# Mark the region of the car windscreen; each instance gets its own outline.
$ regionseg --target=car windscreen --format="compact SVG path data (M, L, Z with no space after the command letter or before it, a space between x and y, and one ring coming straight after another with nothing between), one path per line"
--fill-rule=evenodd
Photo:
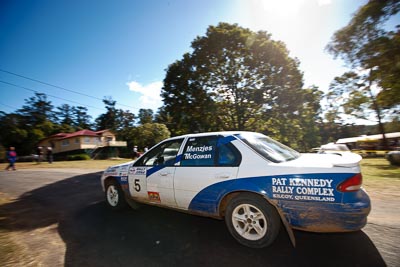
M288 161L298 158L300 155L300 153L276 141L271 138L261 134L246 133L236 134L237 137L254 150L259 154L268 160L276 163Z

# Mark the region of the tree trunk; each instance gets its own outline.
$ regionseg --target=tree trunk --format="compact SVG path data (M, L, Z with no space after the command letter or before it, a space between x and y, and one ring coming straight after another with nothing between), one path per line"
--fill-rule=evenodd
M383 149L385 150L389 150L384 127L382 120L381 110L376 98L373 94L371 88L372 82L373 81L369 80L368 89L373 103L373 107L377 115L378 121L378 126L380 134L382 134L382 141Z

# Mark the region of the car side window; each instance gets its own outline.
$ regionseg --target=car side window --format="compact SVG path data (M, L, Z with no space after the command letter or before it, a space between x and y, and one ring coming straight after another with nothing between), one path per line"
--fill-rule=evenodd
M227 144L222 144L218 146L218 165L221 166L237 166L240 164L241 160L241 155L240 153L234 145L230 143L225 143Z
M180 166L215 166L216 148L217 140L217 136L208 136L204 137L191 137L187 142L183 153L181 162Z
M241 155L239 151L230 142L226 143L220 140L225 140L225 138L221 136L207 136L205 137L194 137L190 138L187 142L183 153L181 162L180 166L239 166L241 159Z
M177 139L175 140L171 140L163 143L154 148L149 151L144 155L136 162L135 162L134 166L153 166L158 165L169 166L173 166L176 161L176 157L179 151L181 145L184 139Z

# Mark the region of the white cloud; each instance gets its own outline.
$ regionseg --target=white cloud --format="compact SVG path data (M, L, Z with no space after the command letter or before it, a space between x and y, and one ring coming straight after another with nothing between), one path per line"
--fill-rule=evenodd
M332 1L330 0L318 0L318 5L320 6L331 5L332 3Z
M161 81L154 82L146 85L143 85L135 81L132 81L125 84L129 85L128 86L130 91L137 92L135 93L140 93L141 95L139 99L140 104L140 108L143 108L157 110L161 105L162 107L162 100L160 95L163 84Z

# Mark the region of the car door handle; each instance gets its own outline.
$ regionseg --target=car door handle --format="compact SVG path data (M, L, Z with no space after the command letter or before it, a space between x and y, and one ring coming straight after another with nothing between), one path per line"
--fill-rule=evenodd
M160 175L163 176L167 176L171 173L167 172L160 172Z
M217 173L215 177L218 178L223 179L230 178L231 177L230 173L219 173L218 175Z

